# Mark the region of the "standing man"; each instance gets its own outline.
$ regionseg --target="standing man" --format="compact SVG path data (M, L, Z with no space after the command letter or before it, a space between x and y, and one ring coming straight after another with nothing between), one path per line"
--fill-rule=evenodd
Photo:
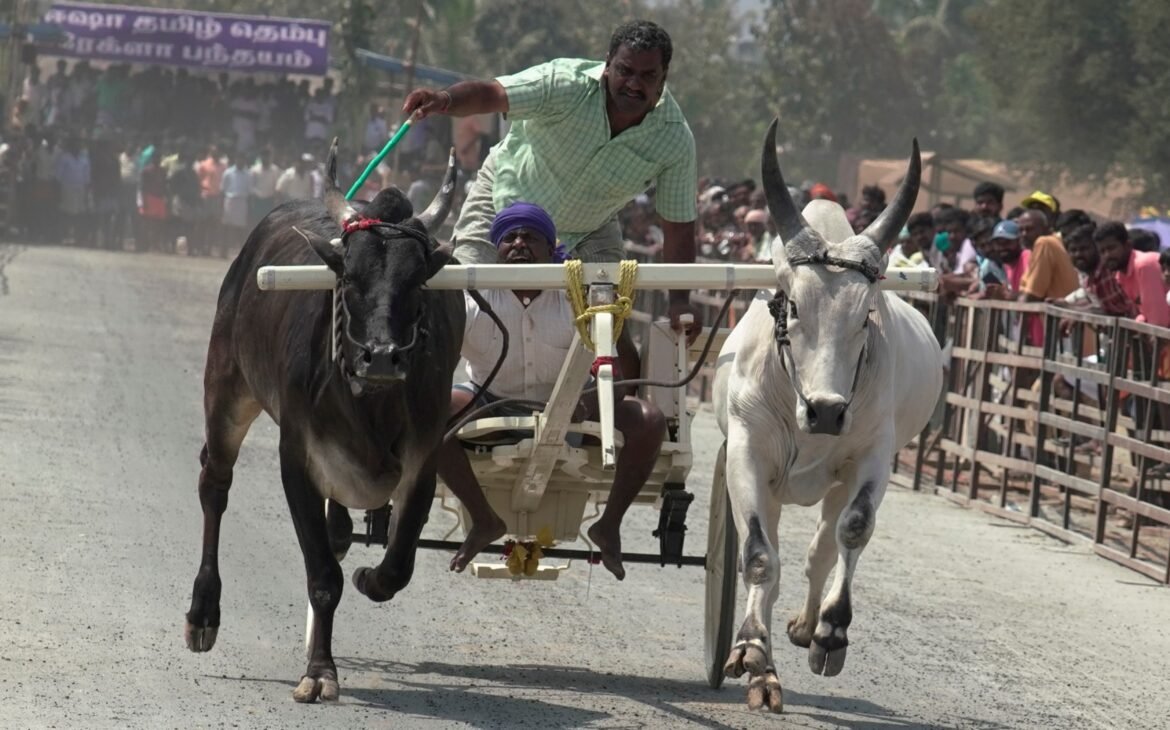
M673 48L668 33L648 20L625 23L613 33L605 62L560 58L492 81L463 81L443 90L419 89L410 92L402 110L421 119L436 113L459 117L488 113L506 113L512 124L507 136L493 148L479 171L455 225L456 257L464 263L494 263L498 256L488 234L497 212L518 200L535 203L549 212L570 255L588 262L616 262L623 257L623 240L616 213L637 195L654 186L664 234L663 259L669 263L693 263L695 254L696 163L693 137L684 116L665 85ZM676 328L682 313L697 313L690 303L688 290L670 292L670 317ZM697 336L701 322L697 316L687 335Z
M1167 304L1166 288L1162 278L1158 252L1135 252L1124 224L1116 221L1109 221L1097 228L1093 236L1103 265L1114 274L1117 282L1129 300L1135 303L1138 311L1136 320L1163 327L1170 326L1170 308Z

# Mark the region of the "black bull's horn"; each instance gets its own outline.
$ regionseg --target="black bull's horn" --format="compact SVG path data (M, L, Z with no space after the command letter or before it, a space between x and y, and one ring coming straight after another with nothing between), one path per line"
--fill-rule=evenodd
M767 132L762 157L762 180L770 212L777 226L778 232L786 247L791 243L799 243L813 233L792 199L780 170L776 148L776 133L779 119L774 119ZM906 174L892 202L861 234L872 240L881 251L886 251L895 240L911 214L919 191L921 176L921 157L918 143L915 137Z

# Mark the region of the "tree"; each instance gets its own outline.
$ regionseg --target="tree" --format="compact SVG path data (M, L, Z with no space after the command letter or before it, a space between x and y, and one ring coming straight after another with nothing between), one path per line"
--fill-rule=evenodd
M750 75L729 52L736 32L731 3L726 0L678 0L672 5L663 7L649 17L664 27L672 36L673 54L667 86L684 113L695 137L699 174L726 176L741 174L759 176L759 142L763 137L767 122Z
M490 3L482 3L474 24L473 34L484 66L479 75L495 75L515 72L557 57L600 58L604 55L612 28L633 16L642 6L632 0L563 0L553 3L536 0L496 0Z
M997 156L1042 172L1068 172L1079 178L1101 181L1126 154L1128 128L1133 120L1133 80L1151 73L1164 77L1170 70L1167 66L1143 68L1132 55L1128 18L1138 6L1155 4L1110 0L1033 0L1027 4L994 0L971 14L979 42L977 62L983 76L990 82L996 114L996 132L992 147ZM1153 60L1165 56L1160 52L1147 54Z
M764 97L763 117L779 116L781 145L804 155L849 152L897 156L905 154L911 137L920 133L919 120L912 118L907 102L912 96L895 42L884 22L873 14L871 0L772 0L761 26L755 30L765 57L756 81ZM800 172L800 155L789 168Z

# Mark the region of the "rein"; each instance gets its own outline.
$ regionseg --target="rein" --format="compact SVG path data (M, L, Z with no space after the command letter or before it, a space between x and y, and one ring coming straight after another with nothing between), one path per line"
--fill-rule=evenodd
M791 343L788 331L789 298L786 292L778 288L772 300L768 302L768 310L774 320L773 336L781 361L781 365L791 378L798 398L807 405L809 401L803 390L796 364L791 352ZM884 278L877 267L866 262L844 259L829 255L827 251L822 250L815 254L790 258L788 262L790 267L805 265L837 266L859 272L873 284ZM867 359L868 341L858 358L846 406L847 409L854 399L862 365Z

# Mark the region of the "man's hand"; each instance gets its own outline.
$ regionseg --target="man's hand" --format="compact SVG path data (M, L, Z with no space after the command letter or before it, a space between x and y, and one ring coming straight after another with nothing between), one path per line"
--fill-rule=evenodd
M408 95L404 103L402 111L413 118L421 120L432 114L441 114L448 111L452 102L451 94L445 90L437 90L425 88L421 88L413 91Z
M694 343L702 330L700 315L698 308L687 299L672 299L668 310L672 329L677 332L683 332L683 326L680 319L684 314L690 314L692 318L689 324L687 324L685 330L688 346Z

